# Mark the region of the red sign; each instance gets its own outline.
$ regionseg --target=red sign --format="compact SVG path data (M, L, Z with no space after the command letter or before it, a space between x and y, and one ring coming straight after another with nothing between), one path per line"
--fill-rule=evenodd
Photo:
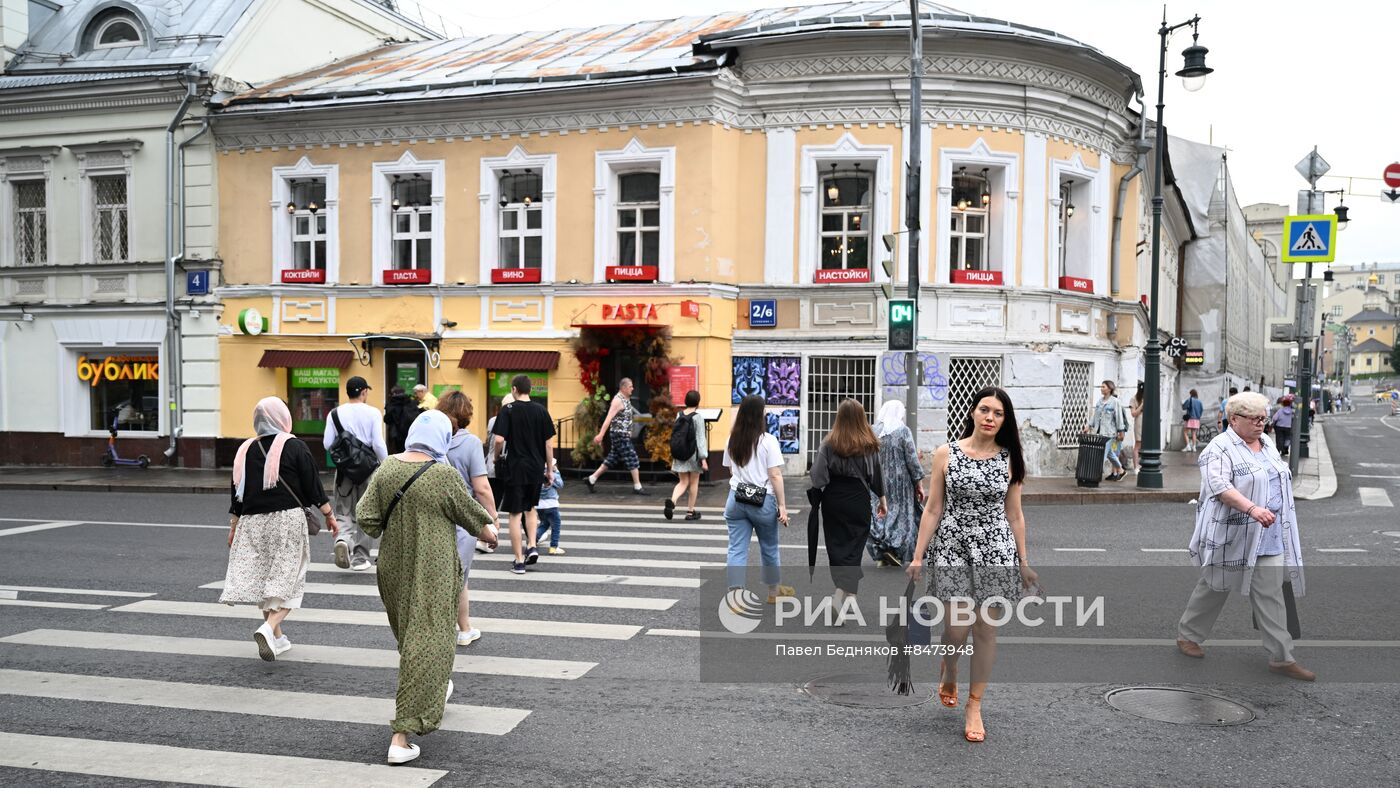
M999 286L1003 284L1001 271L957 270L952 270L952 283L957 284L966 284Z
M282 283L298 283L321 284L326 281L326 273L324 270L310 269L288 269L282 271L281 276Z
M871 283L871 269L820 269L815 272L814 283Z
M1392 188L1400 188L1400 162L1389 164L1383 172L1383 178L1386 185Z
M542 270L537 268L511 268L501 269L491 270L491 281L496 284L511 283L540 283L542 279Z
M691 318L700 319L700 303L689 300L683 300L680 306L681 316Z
M674 406L684 406L686 393L692 390L698 390L698 366L688 365L690 366L673 366L669 368L669 385Z
M383 284L430 284L432 280L431 271L427 269L390 269L383 272Z
M608 266L605 270L605 278L609 281L633 281L652 282L657 280L659 275L659 268L655 266L643 265L641 266Z
M638 320L650 320L659 319L658 307L654 304L635 303L633 304L603 304L602 309L602 319L609 320L627 321Z
M1093 281L1089 279L1067 276L1061 276L1059 282L1059 287L1064 290L1074 291L1088 293L1093 293Z

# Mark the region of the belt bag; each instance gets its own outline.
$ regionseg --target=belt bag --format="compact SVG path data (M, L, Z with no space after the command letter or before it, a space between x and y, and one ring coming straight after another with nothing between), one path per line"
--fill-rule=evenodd
M734 490L735 500L740 503L753 506L760 507L764 505L767 497L767 491L765 486L744 482L738 482Z

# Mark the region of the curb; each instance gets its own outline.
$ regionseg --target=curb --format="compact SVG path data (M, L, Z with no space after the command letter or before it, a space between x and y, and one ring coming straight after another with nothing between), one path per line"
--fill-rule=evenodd
M1160 490L1158 491L1098 493L1062 492L1026 492L1022 494L1022 502L1026 505L1079 505L1170 503L1189 503L1198 497L1199 491L1180 491Z
M1320 424L1315 424L1309 447L1315 452L1319 470L1319 479L1318 488L1310 494L1298 497L1303 500L1323 500L1334 496L1337 491L1337 478L1325 435L1325 428Z

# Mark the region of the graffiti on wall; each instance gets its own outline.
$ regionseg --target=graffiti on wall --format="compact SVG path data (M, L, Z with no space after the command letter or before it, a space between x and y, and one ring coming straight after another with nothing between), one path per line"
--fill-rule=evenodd
M922 364L921 390L933 403L945 403L947 396L948 382L943 370L943 361L938 355L931 353L919 353L919 359ZM902 352L890 352L882 355L880 371L882 386L888 388L905 388L908 384L908 373L906 369L906 354Z

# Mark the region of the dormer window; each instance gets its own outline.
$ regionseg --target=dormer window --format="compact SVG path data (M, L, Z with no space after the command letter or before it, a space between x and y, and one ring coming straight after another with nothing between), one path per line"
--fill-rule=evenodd
M92 49L104 49L140 46L143 42L139 24L129 16L117 14L107 16L95 23L90 40Z

